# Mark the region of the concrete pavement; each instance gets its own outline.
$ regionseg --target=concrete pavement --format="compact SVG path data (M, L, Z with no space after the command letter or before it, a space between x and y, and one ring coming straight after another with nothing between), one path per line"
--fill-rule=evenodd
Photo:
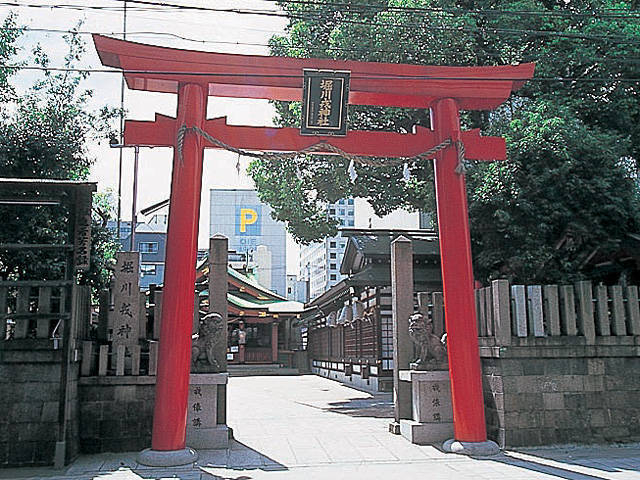
M159 469L138 465L135 460L136 452L82 456L64 470L58 471L48 468L0 469L0 479L15 479L84 480L89 479L132 480L176 478L183 480L281 480L296 479L313 480L328 479L333 480L424 479L493 479L516 480L524 479L613 480L640 480L640 445L584 447L566 446L510 451L492 458L476 459L442 453L434 447L411 445L404 438L388 434L388 424L393 415L393 407L390 394L371 395L313 375L279 377L275 376L231 378L229 386L229 424L234 430L235 439L228 450L201 451L198 464L181 467Z

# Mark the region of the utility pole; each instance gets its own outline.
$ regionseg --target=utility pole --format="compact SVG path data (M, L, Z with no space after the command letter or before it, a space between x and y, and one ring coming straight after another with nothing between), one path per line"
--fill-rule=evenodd
M117 234L119 249L121 248L121 209L122 187L123 152L121 148L119 150L118 189L117 214ZM124 144L124 140L123 136L124 132L124 100L125 78L123 73L121 81L120 100L120 135L119 144ZM123 21L123 40L126 40L127 10L127 0L124 0ZM133 233L133 227L132 229L132 235Z
M134 148L134 172L133 183L132 214L132 218L131 243L130 250L135 252L135 231L137 224L137 201L138 179L138 172L139 150L139 146L135 145Z

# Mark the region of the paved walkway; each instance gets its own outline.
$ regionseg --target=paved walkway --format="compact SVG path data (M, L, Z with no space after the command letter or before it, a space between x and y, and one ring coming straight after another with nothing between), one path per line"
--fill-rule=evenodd
M387 432L392 406L390 394L371 395L316 376L307 375L295 377L242 377L230 379L229 398L229 424L233 427L236 440L228 450L202 451L197 465L163 469L144 467L135 462L136 452L82 456L63 471L48 469L0 469L0 479L18 479L79 480L92 479L109 480L141 480L178 478L182 480L343 480L479 479L484 480L564 479L573 480L640 480L640 445L593 447L560 447L507 452L489 459L475 459L443 453L433 447L417 446Z

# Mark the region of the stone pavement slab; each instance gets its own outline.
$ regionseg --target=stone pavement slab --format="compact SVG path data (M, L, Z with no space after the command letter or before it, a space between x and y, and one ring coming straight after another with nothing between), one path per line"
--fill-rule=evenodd
M321 377L307 375L294 377L235 377L230 379L228 423L233 428L235 438L228 449L200 451L198 464L172 468L145 467L136 463L136 452L83 455L63 470L58 471L48 468L0 469L0 479L23 480L148 480L155 479L208 480L342 480L448 479L513 480L537 479L596 480L640 480L640 445L608 446L561 446L504 452L496 457L477 459L445 453L431 446L411 445L404 438L387 433L387 425L393 414L390 395L365 393Z

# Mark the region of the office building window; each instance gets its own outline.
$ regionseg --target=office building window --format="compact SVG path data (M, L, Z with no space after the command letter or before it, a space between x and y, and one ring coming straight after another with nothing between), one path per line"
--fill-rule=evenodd
M290 287L287 288L287 293L290 294L292 293L292 288Z
M336 254L337 253L334 252L330 253L330 259L336 259Z
M352 220L348 220L348 226L354 226L354 221Z
M337 266L337 264L333 263L330 264L330 269L332 270L336 270Z
M142 264L141 267L142 276L147 276L156 275L156 265L150 264Z
M344 199L340 199L338 203L341 205L344 205L345 204L345 200Z
M335 241L331 241L329 246L331 247L329 248L336 248L337 244Z
M330 280L334 281L336 280L336 276L335 274L331 274L330 276Z
M353 210L349 210L348 212L348 216L354 216L354 212Z
M345 209L340 209L339 211L340 215L345 215Z
M140 253L157 253L158 251L158 243L156 242L140 242L139 241L138 246Z
M331 215L335 215L336 211L335 208L331 208L330 210L329 208L329 214Z
M347 203L349 204L347 205L354 205L354 200L352 199L348 199Z

